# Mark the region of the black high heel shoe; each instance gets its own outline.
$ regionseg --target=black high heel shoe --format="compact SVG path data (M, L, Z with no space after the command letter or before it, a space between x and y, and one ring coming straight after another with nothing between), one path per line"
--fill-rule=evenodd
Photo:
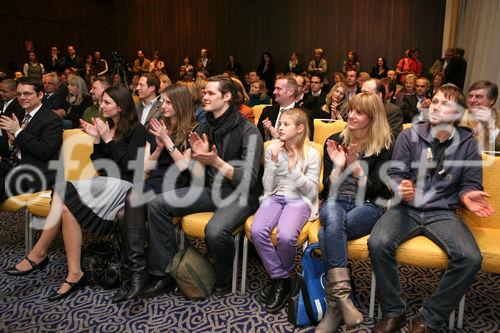
M23 271L19 270L14 266L6 270L5 273L12 276L22 276L30 274L35 271L37 270L41 270L45 267L46 267L49 261L49 260L48 256L38 264L33 261L26 256L24 259L25 260L32 266L30 269Z
M63 283L70 285L70 289L63 293L59 293L56 291L51 294L47 299L50 302L56 301L65 298L71 294L72 293L83 287L86 283L86 275L84 272L84 274L80 279L80 280L76 282L71 282L66 280L65 279Z

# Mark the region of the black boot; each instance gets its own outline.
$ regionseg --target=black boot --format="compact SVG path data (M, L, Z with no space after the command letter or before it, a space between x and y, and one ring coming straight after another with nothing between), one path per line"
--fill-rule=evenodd
M145 255L146 247L146 205L133 206L130 202L132 196L126 200L125 211L125 217L129 231L127 239L128 247L128 253L129 271L130 275L129 280L127 299L139 298L146 284L146 259Z
M127 226L123 217L123 208L117 215L119 225L120 241L120 248L121 260L120 271L122 280L121 285L114 294L112 298L112 303L118 303L126 300L126 296L128 292L129 267L128 260L129 249L127 240L129 231Z
M290 294L291 288L291 278L284 278L282 279L276 279L274 293L269 297L269 302L265 304L267 311L271 313L275 313L281 310L285 305L288 300Z
M269 303L270 298L273 294L275 290L276 279L270 279L270 281L262 288L260 290L256 298L260 303L264 305L264 304Z
M168 275L160 277L161 276L151 276L149 283L144 289L141 295L146 298L153 298L169 292L173 290L176 285L174 280Z

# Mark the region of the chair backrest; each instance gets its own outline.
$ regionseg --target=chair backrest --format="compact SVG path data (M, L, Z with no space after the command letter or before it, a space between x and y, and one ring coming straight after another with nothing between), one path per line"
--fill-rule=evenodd
M322 120L318 119L314 119L314 136L313 141L323 146L328 138L333 134L341 132L346 126L346 122L339 120L331 122L326 122Z
M309 146L317 150L319 154L321 163L319 180L318 181L319 188L319 192L321 192L323 188L322 180L323 178L323 155L324 157L323 150L323 146L315 142L309 141ZM274 142L278 141L276 140L270 140L264 142L264 152L268 147L268 146Z
M257 125L260 117L264 108L271 105L266 104L262 104L260 105L256 105L252 107L253 113L255 118L254 119L255 125Z
M411 128L412 127L412 123L404 123L403 126L403 130L406 129Z
M88 179L96 175L97 173L93 166L90 156L93 151L93 138L80 129L68 129L63 132L63 144L62 151L64 162L65 180L79 180Z
M484 218L476 216L475 214L465 209L462 215L464 221L469 227L478 228L485 228L500 229L500 185L500 157L484 154L483 155L483 183L484 191L491 196L487 200L493 208L494 212L490 217Z

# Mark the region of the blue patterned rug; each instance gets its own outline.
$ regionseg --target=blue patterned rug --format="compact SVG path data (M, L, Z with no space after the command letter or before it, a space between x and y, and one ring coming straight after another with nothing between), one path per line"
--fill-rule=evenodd
M45 298L60 285L66 271L66 262L61 240L57 239L50 252L50 262L48 268L27 277L9 277L2 272L24 256L24 224L22 214L0 213L0 332L191 332L259 332L263 333L314 332L314 327L295 328L289 324L284 310L276 315L268 314L255 299L256 293L268 279L256 255L250 255L248 271L249 284L246 295L238 294L223 298L211 297L206 300L194 302L172 294L166 295L150 300L131 301L116 305L111 303L112 291L106 291L96 287L87 286L69 299L53 303L45 303ZM466 294L464 328L455 332L500 332L500 276L492 274L480 273L472 287ZM408 317L414 316L423 299L436 288L441 272L437 270L426 270L403 266L400 271L403 286L408 303ZM369 262L353 261L352 266L359 308L365 315L365 321L362 326L349 332L370 332L374 321L367 317L371 274ZM345 326L338 331L345 332Z

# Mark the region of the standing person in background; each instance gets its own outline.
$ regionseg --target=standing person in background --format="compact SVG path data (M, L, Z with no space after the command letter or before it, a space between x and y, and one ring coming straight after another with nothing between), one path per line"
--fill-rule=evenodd
M464 58L465 50L457 47L453 49L453 55L448 66L444 69L445 79L445 83L450 83L454 84L461 89L463 89L464 85L467 67L467 63Z
M149 59L145 58L145 56L142 50L138 50L137 52L137 56L138 58L134 60L133 68L132 70L134 74L142 75L144 73L148 73L150 69L150 65L151 61Z
M61 58L60 53L57 47L52 45L51 49L49 59L45 66L47 73L54 71L58 73L62 72L64 70L63 61Z
M285 68L284 72L285 74L289 73L293 73L297 75L299 75L303 72L303 68L301 63L299 60L298 55L296 52L292 52L290 56L290 58Z
M83 73L85 63L83 58L78 55L77 55L75 47L73 45L69 45L67 48L67 54L64 58L64 69L68 68L75 72L78 72L80 76L84 76L84 71Z
M314 51L314 58L309 62L308 66L307 71L310 75L314 74L319 75L322 77L327 74L328 70L328 66L327 61L323 56L323 49L321 48L316 48Z
M375 65L372 69L370 76L372 78L376 78L380 79L387 76L387 73L389 69L387 66L385 57L378 57Z
M23 72L24 76L30 78L34 79L41 80L42 76L45 72L45 69L42 63L39 62L37 58L35 53L33 51L29 51L31 52L28 52L28 62L25 63L23 67Z
M273 86L275 80L276 70L273 60L272 55L266 50L261 57L261 61L257 68L257 73L261 80L264 80L268 89L268 94Z
M159 51L154 51L153 54L153 58L150 63L149 67L149 71L150 73L154 73L158 70L162 72L164 72L165 64L161 59Z
M98 77L107 74L108 70L108 64L106 60L101 58L101 52L97 50L94 53L94 57L93 66L95 70L97 78Z
M198 71L203 70L207 72L207 77L211 76L212 75L214 70L213 65L212 59L209 56L208 49L204 48L202 48L200 54L200 58L198 61L198 65L196 69Z
M358 60L357 54L355 51L349 50L347 53L346 58L343 63L342 68L342 73L346 74L348 69L355 69L358 73L360 70L360 64Z
M226 65L226 70L229 71L230 71L239 78L241 77L241 64L237 61L235 56L233 55L229 55L227 64Z

